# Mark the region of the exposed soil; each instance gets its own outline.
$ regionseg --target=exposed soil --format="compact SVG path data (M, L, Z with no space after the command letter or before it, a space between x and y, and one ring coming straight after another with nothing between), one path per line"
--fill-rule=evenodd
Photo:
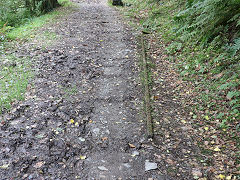
M55 24L45 29L55 32L62 38L46 49L36 48L32 51L24 52L35 57L36 61L36 77L26 96L26 101L14 104L12 111L2 116L3 122L0 126L0 179L69 179L110 179L193 179L193 170L199 174L199 170L193 169L191 163L184 161L185 153L191 151L193 156L196 150L192 146L191 139L183 134L178 123L170 128L166 120L162 128L169 132L164 133L163 138L159 137L154 141L157 145L145 138L145 124L141 115L141 88L139 84L139 76L137 50L135 36L122 20L118 12L113 8L107 6L107 1L81 1L69 16L62 18ZM168 116L175 122L176 118L171 115L181 113L181 107L175 103L168 95L162 94L163 103L159 110L163 112L168 109L165 115L161 114L159 118L165 120ZM174 173L170 172L168 165L169 163L173 166L185 170ZM177 136L176 143L174 138L167 140L170 135ZM164 151L168 151L169 157L164 156ZM146 168L153 169L146 172ZM176 127L178 131L171 130ZM182 163L177 163L180 158ZM167 147L164 138L168 143ZM162 105L166 107L161 109Z

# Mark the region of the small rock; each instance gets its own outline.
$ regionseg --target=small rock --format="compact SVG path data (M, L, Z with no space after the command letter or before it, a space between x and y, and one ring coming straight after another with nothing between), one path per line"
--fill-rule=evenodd
M100 129L99 128L95 128L94 127L93 132L95 135L99 135L100 131Z
M69 67L71 69L76 69L76 65L74 64L70 64Z
M79 137L79 139L81 142L85 142L85 138Z
M147 159L145 162L145 171L147 171L157 169L157 163L153 163L148 161Z
M5 150L5 152L8 152L6 153L10 152L10 148L6 147Z
M133 151L132 154L133 158L135 156L139 156L139 152L137 151Z
M37 168L41 168L43 166L44 162L41 162L41 161L37 163L32 167Z
M108 169L106 167L102 166L98 166L98 170L99 169L103 171L108 171Z
M123 166L125 166L127 168L131 168L131 165L127 163L124 163Z

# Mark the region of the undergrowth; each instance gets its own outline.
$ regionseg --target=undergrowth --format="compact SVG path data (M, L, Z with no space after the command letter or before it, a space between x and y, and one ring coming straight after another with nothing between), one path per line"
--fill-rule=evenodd
M217 120L221 122L220 127L227 128L230 123L240 119L240 115L239 111L240 105L240 63L239 61L240 37L227 44L223 44L215 39L206 46L203 47L201 43L197 42L204 37L193 37L187 41L186 39L182 40L185 34L179 34L179 24L174 20L175 16L179 18L179 14L185 5L180 1L171 0L165 1L141 1L129 0L126 2L137 8L132 8L129 15L137 18L141 26L141 30L147 29L149 31L158 33L168 46L167 46L166 50L170 60L175 62L179 69L179 71L183 78L187 79L194 82L198 91L201 90L201 96L198 97L201 104L204 108L209 111L209 115L213 121ZM220 46L215 46L217 42ZM135 16L138 11L138 17Z
M28 19L25 23L15 27L8 26L6 22L0 30L0 114L7 111L11 108L12 103L17 101L24 100L26 90L31 78L33 78L34 74L34 70L32 68L33 64L33 60L27 57L18 58L16 55L9 52L9 49L15 49L14 43L16 42L21 45L22 40L31 40L35 39L40 40L42 39L49 44L49 40L50 41L56 37L56 34L49 32L39 32L39 28L44 27L47 23L54 22L58 16L62 15L67 13L69 8L59 8L47 14L37 17L32 17ZM66 7L73 6L73 3L68 0L59 0L59 3Z
M160 0L125 0L124 2L128 7L124 14L132 18L136 21L135 27L144 32L158 34L158 37L163 41L166 51L161 53L168 55L168 60L174 62L183 80L193 83L195 91L198 95L194 97L196 103L191 105L193 119L199 119L202 124L212 124L216 125L214 129L222 131L222 135L227 139L234 140L239 152L240 142L239 136L240 130L239 122L240 118L240 36L239 32L240 22L240 3L236 0L227 1L221 0L168 0L164 1Z
M0 0L1 4L4 7L0 7L0 10L5 9L6 9L6 13L5 11L0 11L5 15L0 18L0 44L4 41L8 40L9 39L25 39L26 37L33 36L33 31L35 31L40 27L49 22L52 22L55 18L57 16L61 14L62 12L58 10L56 10L46 14L32 14L22 7L21 2L17 3L10 1L3 2ZM63 7L70 7L75 5L70 1L68 0L58 0L59 4ZM11 6L13 8L12 10L8 12L8 10ZM19 12L24 11L24 14Z

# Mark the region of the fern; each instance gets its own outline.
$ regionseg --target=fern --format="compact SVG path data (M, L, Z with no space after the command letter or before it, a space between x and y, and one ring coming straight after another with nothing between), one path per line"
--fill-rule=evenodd
M238 53L240 49L240 38L239 38L235 39L235 40L233 45L228 47L229 50L232 57L236 56Z
M239 28L240 22L240 0L227 0L229 1L223 0L188 0L186 4L186 8L182 11L177 14L174 19L179 24L179 28L177 32L184 39L189 39L189 33L197 37L199 41L205 44L214 40L214 38L218 36L223 32L227 30L228 26L232 23L236 22L236 28Z

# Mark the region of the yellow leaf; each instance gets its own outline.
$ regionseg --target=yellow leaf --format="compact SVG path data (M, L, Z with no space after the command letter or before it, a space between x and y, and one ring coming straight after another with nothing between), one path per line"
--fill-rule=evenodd
M74 121L73 118L72 120L71 118L70 123L72 123L73 125Z
M218 178L223 179L225 179L225 175L220 174L218 177Z
M80 124L77 122L76 121L75 126L78 126Z
M209 118L206 114L205 119L208 120L209 120Z
M89 119L89 123L92 123L94 121L90 120Z
M218 148L220 147L217 147L213 149L215 150L213 151L217 152L222 151Z
M208 131L209 127L204 127L205 130Z
M1 166L0 165L0 169L7 169L9 166L9 164L5 164Z
M228 176L227 175L226 180L231 180L232 178L231 174L230 176Z
M81 161L82 160L85 160L86 158L86 156L80 156Z
M186 121L185 120L181 120L182 123L185 124L186 124Z

